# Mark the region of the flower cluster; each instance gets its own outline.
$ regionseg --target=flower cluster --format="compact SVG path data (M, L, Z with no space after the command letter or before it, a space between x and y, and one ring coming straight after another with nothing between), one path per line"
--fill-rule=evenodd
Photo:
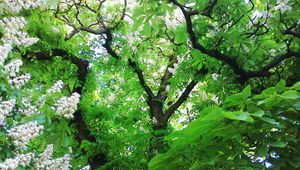
M37 122L29 122L15 127L9 130L8 131L8 136L10 136L14 141L13 140L14 145L20 148L22 148L26 146L30 141L31 139L36 137L38 136L42 133L43 127L42 125L38 125Z
M178 26L178 25L184 21L184 16L180 9L178 8L177 7L174 11L173 16L171 16L168 12L165 17L166 25L169 28L174 28Z
M209 37L213 38L213 36L214 38L219 30L219 27L218 22L214 22L211 24L212 28L208 28L208 32L206 36Z
M70 169L70 159L71 159L69 154L66 154L62 157L54 159L52 159L53 149L53 145L52 144L48 145L44 152L41 154L39 160L38 158L35 165L36 169L40 170L44 169L51 170L55 170L59 169L62 170L66 170Z
M23 46L27 47L37 42L39 40L36 38L30 38L28 34L25 32L21 31L21 29L23 29L27 23L24 17L14 17L6 18L6 17L1 20L0 21L0 27L1 25L4 29L4 35L1 40L7 43L14 43L18 46Z
M64 84L63 81L59 80L51 87L51 88L47 90L48 95L49 94L57 92L60 92L62 89Z
M5 44L1 46L0 47L0 52L1 50L0 57L0 65L1 67L4 63L4 62L8 56L8 55L11 50L11 45L9 44Z
M12 60L11 62L4 66L5 71L8 75L12 77L16 77L18 72L19 72L20 68L20 66L24 63L19 59L15 59L17 60Z
M76 93L72 93L70 97L67 97L65 96L61 98L56 102L52 108L53 109L60 115L68 119L69 119L73 118L73 114L77 109L77 105L79 102L80 96L79 94L75 92Z
M22 104L23 104L25 108L20 108L19 107L18 112L23 115L28 116L35 114L37 114L39 112L37 108L30 103L31 99L30 97L24 97L22 100Z
M23 86L31 79L31 75L28 73L22 75L21 76L15 77L9 80L9 84L17 88L21 88Z
M275 10L279 10L283 13L287 11L291 11L292 9L292 7L288 4L288 0L277 0L277 7L276 5Z
M46 95L42 94L44 95L41 95L35 103L35 105L39 108L41 108L45 105L46 101Z
M22 9L26 9L27 10L36 8L41 7L46 5L47 1L45 0L3 0L0 5L0 14L4 11L1 11L2 10L8 11L14 13L19 13Z
M172 73L170 74L175 74L176 72L177 67L178 69L178 63L174 63L173 66L174 67L168 67L168 72Z
M17 169L21 167L19 166L26 167L31 166L33 161L37 166L33 169L52 169L54 170L59 169L66 170L70 168L70 157L67 153L63 158L52 159L53 147L51 144L45 152L40 155L41 158L34 158L35 152L23 154L20 153L26 151L26 147L31 140L43 133L44 127L36 122L29 122L14 127L7 130L7 135L13 142L16 147L17 152L15 152L16 155L3 161L0 165L0 170ZM5 17L0 20L0 26L4 33L0 41L4 43L0 45L0 73L8 82L12 88L20 88L26 84L30 79L30 74L19 74L22 63L22 60L16 59L12 59L7 65L5 62L8 57L9 53L12 49L12 46L22 46L27 47L37 42L38 39L29 37L28 33L23 30L27 23L24 17ZM22 100L22 106L14 110L16 103L15 99L4 101L3 102L0 96L0 125L5 125L5 118L14 111L17 111L21 114L27 116L38 113L38 109L44 105L46 95L42 95L34 105L31 105L31 97L24 97ZM23 9L30 9L38 7L44 4L48 0L4 0L0 2L0 16L3 12L16 13ZM69 112L77 109L77 105L79 101L79 94L76 93L69 97L62 107L69 106ZM47 93L59 92L62 88L63 84L61 80L55 83L54 87L48 90ZM68 109L60 111L66 111ZM18 122L14 123L18 125Z
M269 18L273 16L273 14L271 12L267 11L263 11L261 12L257 10L256 10L252 13L251 17L250 22L249 20L248 27L251 28L251 27L259 24L266 23L268 19Z
M13 109L14 105L15 107L16 101L15 99L12 99L7 101L1 101L0 99L0 125L4 125L5 123L5 119L8 114L9 116L9 114Z
M85 166L79 170L90 170L91 169L90 165L86 165L88 166Z
M30 162L34 159L34 154L32 153L29 153L25 154L20 154L18 155L14 158L10 158L5 160L4 162L0 163L0 169L3 170L8 170L17 169L19 165L20 165L24 167L29 166Z

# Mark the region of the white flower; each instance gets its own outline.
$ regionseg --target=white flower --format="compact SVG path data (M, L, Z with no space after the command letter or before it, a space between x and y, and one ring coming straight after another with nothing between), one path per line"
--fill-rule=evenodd
M151 120L153 124L157 124L158 122L156 118L157 117L153 117Z
M69 154L65 154L64 157L56 158L57 159L52 159L53 149L53 145L51 144L47 146L47 147L41 155L40 153L40 158L37 159L35 164L35 168L39 170L45 170L43 169L50 170L69 170L71 166L70 165L70 161L71 159Z
M91 169L90 165L86 165L88 166L85 166L79 170L90 170Z
M12 60L11 62L4 66L4 69L7 74L9 74L9 76L14 77L16 77L17 74L20 70L20 66L24 63L19 59L15 59L17 60Z
M35 104L38 108L42 108L45 104L46 100L45 96L46 98L46 95L41 95L35 103Z
M215 73L214 73L210 76L212 76L212 79L216 81L219 76L219 74Z
M52 30L53 32L59 34L60 32L58 28L57 27L53 27Z
M170 85L167 85L165 89L167 93L168 92L170 91Z
M3 170L8 170L17 169L19 165L23 166L24 167L29 166L30 162L34 159L34 154L32 153L28 153L26 154L19 154L14 158L10 158L5 160L4 162L0 163L0 169Z
M277 0L277 7L276 5L275 10L279 10L283 13L286 11L291 11L292 9L293 8L289 5L288 4L288 0Z
M26 73L27 74L24 74L18 77L12 78L14 79L9 80L9 84L19 89L20 88L26 84L31 78L30 74Z
M47 146L43 153L40 154L39 157L36 162L36 167L40 167L42 165L39 165L43 163L41 162L46 162L46 160L50 160L52 158L53 150L53 144L51 144L47 145Z
M108 98L109 101L112 102L116 99L116 95L113 93L112 92Z
M68 119L70 119L74 117L73 114L77 109L77 104L78 104L80 100L80 96L79 94L75 92L76 93L72 93L70 97L65 97L65 96L61 98L56 102L52 108L60 115Z
M175 74L176 70L175 68L170 68L169 66L168 70L171 74Z
M29 143L31 139L36 137L40 135L42 133L43 127L42 125L38 125L37 122L29 122L24 124L23 124L8 130L8 136L10 136L14 141L13 140L14 145L20 148L24 147Z
M271 49L270 51L269 49L269 54L270 52L271 56L275 56L276 54L276 50L275 49Z
M5 123L5 119L7 115L9 115L16 103L16 100L14 99L10 99L12 100L4 101L0 101L0 125L4 125Z
M167 27L170 28L174 28L178 26L178 25L184 21L184 16L180 9L178 8L177 7L174 11L173 16L171 13L171 16L168 12L165 16L165 20L164 18Z
M215 94L212 98L212 99L217 105L221 105L221 103L222 103L216 95Z
M21 31L21 29L23 29L27 23L24 17L12 17L8 18L6 17L1 20L0 21L0 27L1 25L4 29L4 34L2 38L2 41L6 43L13 43L17 45L18 46L23 46L27 47L37 42L39 40L36 38L30 38L28 34L25 32Z
M0 47L0 66L4 64L4 62L8 56L8 55L11 50L11 45L9 44L5 44L1 46Z
M125 79L123 78L119 78L119 82L122 84L125 83Z
M3 10L13 13L19 13L22 9L26 9L27 10L36 8L44 6L48 3L47 2L46 0L3 0L3 2L1 1Z
M63 81L59 80L51 87L51 88L47 90L48 95L49 94L57 92L60 92L62 89L64 84Z

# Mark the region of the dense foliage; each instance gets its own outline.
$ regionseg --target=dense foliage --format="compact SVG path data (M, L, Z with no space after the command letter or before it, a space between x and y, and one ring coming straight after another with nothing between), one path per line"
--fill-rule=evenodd
M160 169L300 169L300 163L300 16L300 0L162 0L158 1L150 0L0 0L0 169Z

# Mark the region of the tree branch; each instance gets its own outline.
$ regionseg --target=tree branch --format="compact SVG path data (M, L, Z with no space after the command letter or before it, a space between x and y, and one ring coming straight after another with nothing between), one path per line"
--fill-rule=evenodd
M189 35L191 43L192 43L192 47L199 50L199 51L225 63L230 66L233 70L235 74L239 75L241 81L239 82L243 83L253 77L261 77L268 76L269 74L269 69L277 65L283 60L294 56L299 57L299 52L291 52L289 51L285 54L279 57L273 61L257 71L248 71L244 69L237 63L235 59L237 57L231 57L225 54L213 49L208 49L198 43L198 39L193 29L193 24L191 20L191 16L190 12L187 11L182 4L181 4L176 0L170 0L173 4L180 8L185 18L187 27L187 31Z
M168 66L167 66L163 76L161 79L161 81L158 92L157 93L157 98L158 96L159 100L164 101L166 100L167 96L166 86L169 84L169 80L172 76L173 74L169 72L168 68L174 68L174 64L178 62L177 57L173 56L170 56L169 58L169 62Z
M133 60L129 58L128 60L128 64L132 69L133 67L134 72L138 75L139 81L144 90L147 94L147 95L151 100L154 96L154 95L152 91L148 85L147 84L144 77L142 70L139 68L137 63ZM111 46L112 36L111 30L107 29L106 31L106 35L105 42L103 45L103 46L111 56L118 60L121 60L121 57L113 50Z
M196 80L197 76L202 75L203 75L207 74L208 70L204 67L201 68L203 69L198 70L194 76L195 78L188 84L183 92L176 102L171 105L165 113L164 116L164 121L168 121L169 119L172 115L182 104L189 96L189 95L198 82L198 80Z
M175 103L171 105L167 111L165 112L164 119L166 121L168 121L171 116L181 105L188 97L191 92L198 82L199 81L192 80L187 86L184 91Z

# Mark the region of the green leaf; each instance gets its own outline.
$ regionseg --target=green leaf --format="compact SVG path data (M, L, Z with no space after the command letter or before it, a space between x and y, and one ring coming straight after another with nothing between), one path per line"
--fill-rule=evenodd
M144 24L144 25L143 29L141 33L144 35L149 36L151 35L151 27L150 22L151 21L147 20L146 21Z
M268 117L261 117L260 119L271 124L275 125L279 125L279 122L276 122L275 120Z
M280 96L285 99L298 99L300 96L299 97L299 92L298 92L295 90L290 90L283 92Z
M269 149L267 144L266 146L265 144L261 146L260 146L257 151L256 156L257 157L265 157L267 154Z
M184 43L186 42L188 37L186 32L186 28L185 27L181 25L181 26L178 27L175 32L175 41L177 41L179 43Z
M262 110L260 109L251 114L252 115L257 117L261 117L266 113Z
M250 85L248 86L240 93L234 94L230 96L225 100L223 105L225 108L233 106L241 105L245 105L244 104L247 98L251 96L251 89Z
M235 111L233 112L223 112L224 116L230 119L237 120L246 121L252 123L254 121L251 117L249 113L241 111Z
M298 82L294 84L291 88L291 89L300 90L300 81L298 81Z
M286 145L287 144L281 141L274 141L276 142L271 142L270 145L276 147L284 148Z
M275 87L276 91L280 92L284 90L285 90L286 82L285 80L280 80L279 83L277 83Z
M76 80L74 79L70 79L68 83L69 83L70 92L71 90L72 92L75 86Z

